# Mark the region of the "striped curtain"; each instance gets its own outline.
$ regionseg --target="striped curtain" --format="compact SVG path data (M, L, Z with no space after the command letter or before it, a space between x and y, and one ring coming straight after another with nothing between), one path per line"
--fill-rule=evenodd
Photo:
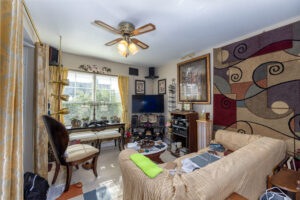
M126 131L129 126L130 121L129 123L128 105L128 77L126 76L118 76L118 83L119 89L122 105L122 114L121 119L125 124L125 130L123 131Z
M0 199L14 199L23 200L23 117L23 38L23 8L21 0L0 0L0 11L1 15L0 20L0 88L0 155L1 159L0 166Z
M35 122L34 131L34 172L46 179L48 178L48 135L41 116L47 114L48 106L48 95L49 73L49 46L45 44L40 43L36 43L35 46L35 90L34 94L35 98L34 111Z

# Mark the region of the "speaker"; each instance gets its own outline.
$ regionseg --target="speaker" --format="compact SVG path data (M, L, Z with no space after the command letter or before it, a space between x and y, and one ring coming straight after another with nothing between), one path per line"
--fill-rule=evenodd
M138 126L138 115L132 115L131 120L131 127L133 128L137 128Z
M58 64L59 51L56 49L52 47L49 47L49 65L52 66L58 66L59 62Z
M154 77L155 75L155 68L153 67L149 67L149 75L150 77Z
M129 68L129 75L133 75L138 76L139 74L139 70L136 68Z
M165 117L163 115L159 115L161 116L158 116L158 121L159 127L164 127L165 125Z
M145 76L145 78L150 79L154 79L159 78L159 77L155 75L155 67L150 67L148 68L149 72L149 75L147 76Z

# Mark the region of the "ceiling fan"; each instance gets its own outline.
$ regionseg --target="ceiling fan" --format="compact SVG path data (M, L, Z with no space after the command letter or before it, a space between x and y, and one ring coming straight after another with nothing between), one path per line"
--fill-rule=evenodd
M154 30L157 28L151 23L147 24L136 29L135 30L135 26L132 23L128 22L122 22L118 25L118 29L115 28L99 20L95 20L93 23L94 25L99 26L108 30L114 33L121 35L122 37L111 41L105 44L107 46L111 46L119 42L118 46L118 50L120 54L126 57L129 55L129 52L133 55L137 53L138 51L138 46L143 49L147 49L149 46L146 44L135 38L131 38L134 36L140 35Z

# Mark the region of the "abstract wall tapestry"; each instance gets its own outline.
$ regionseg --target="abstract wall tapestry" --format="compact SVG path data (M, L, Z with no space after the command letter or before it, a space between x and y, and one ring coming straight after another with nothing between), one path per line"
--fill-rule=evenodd
M239 132L249 134L258 134L275 138L286 139L289 146L289 151L293 151L293 138L300 140L300 21L295 23L279 28L261 34L214 50L214 128L218 129L222 128L233 129Z

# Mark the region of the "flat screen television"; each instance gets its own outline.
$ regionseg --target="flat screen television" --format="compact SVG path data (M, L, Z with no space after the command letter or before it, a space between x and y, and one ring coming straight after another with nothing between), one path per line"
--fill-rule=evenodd
M164 95L132 95L132 113L163 113L164 111Z

